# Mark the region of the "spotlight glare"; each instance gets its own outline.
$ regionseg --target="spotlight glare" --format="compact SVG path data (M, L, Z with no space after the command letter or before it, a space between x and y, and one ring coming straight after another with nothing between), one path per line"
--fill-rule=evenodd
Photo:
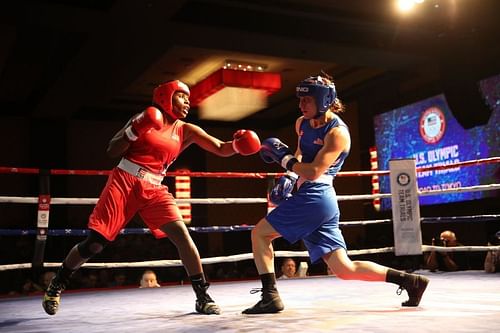
M414 6L415 4L414 0L398 0L397 4L398 8L401 12L407 12L411 10Z

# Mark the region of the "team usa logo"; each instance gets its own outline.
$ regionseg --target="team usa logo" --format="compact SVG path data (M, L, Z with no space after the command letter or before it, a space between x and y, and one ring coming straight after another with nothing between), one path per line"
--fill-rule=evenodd
M324 141L320 138L316 138L313 142L313 144L319 145L323 146L324 145Z
M403 173L398 174L396 179L398 184L401 186L407 186L410 182L411 178L409 174L403 172Z
M144 179L146 175L147 172L148 171L142 168L139 168L139 169L136 174L136 177L140 179Z
M446 122L444 114L438 107L431 107L425 110L421 116L419 126L420 134L424 141L431 144L437 143L443 137L446 127Z

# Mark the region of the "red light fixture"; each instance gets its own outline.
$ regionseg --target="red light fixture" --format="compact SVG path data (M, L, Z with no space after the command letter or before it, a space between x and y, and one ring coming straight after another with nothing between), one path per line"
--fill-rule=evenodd
M267 98L281 89L281 77L279 73L263 72L261 66L244 65L240 64L232 67L226 63L226 65L191 87L190 103L192 107L199 107L199 115L200 119L227 121L236 121L250 115L267 107Z

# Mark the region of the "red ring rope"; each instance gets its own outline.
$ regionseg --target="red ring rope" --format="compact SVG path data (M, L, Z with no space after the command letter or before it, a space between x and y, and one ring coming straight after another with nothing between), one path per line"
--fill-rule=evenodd
M285 173L268 173L260 172L256 173L246 172L197 172L173 171L171 172L167 172L167 176L179 176L186 175L192 177L201 177L206 178L210 177L219 178L255 178L264 179L270 177L279 177ZM423 167L416 168L417 172L433 170L440 170L465 166L470 166L482 164L500 163L500 157L492 157L483 159L464 161L446 165ZM104 175L108 175L112 172L109 170L76 170L50 169L50 175L96 175L100 176ZM342 171L337 174L337 177L362 176L385 175L389 175L390 170L382 170L378 171ZM27 168L5 167L0 167L0 174L4 173L19 174L38 174L41 170L38 168Z

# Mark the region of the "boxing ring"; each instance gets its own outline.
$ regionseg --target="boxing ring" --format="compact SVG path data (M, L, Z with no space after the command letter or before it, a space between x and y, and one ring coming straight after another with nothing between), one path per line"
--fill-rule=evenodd
M0 300L0 331L5 332L279 332L298 329L302 332L330 332L335 331L362 332L495 332L500 328L500 285L498 276L479 272L454 272L430 276L431 282L419 308L400 308L401 297L396 295L394 284L343 281L333 277L316 277L300 278L278 281L281 296L285 304L285 311L279 314L246 316L241 314L241 310L251 305L256 299L247 292L258 285L260 281L226 282L213 283L210 289L223 311L220 316L208 316L195 313L193 295L190 285L145 289L126 289L94 292L64 293L62 300L62 308L56 316L47 316L41 308L41 296L20 299Z
M250 289L260 288L260 281L256 276L243 279L211 281L210 293L223 310L220 316L199 315L194 310L194 295L190 285L182 282L163 284L161 288L140 289L135 286L95 289L68 290L63 294L61 308L55 317L46 315L41 306L42 293L36 293L26 296L0 296L0 331L5 332L149 332L279 332L292 329L307 332L355 331L360 332L439 332L446 331L469 332L499 331L500 327L500 282L498 274L488 274L481 270L433 273L421 268L418 273L428 276L431 281L419 307L415 308L400 307L407 295L396 295L397 286L391 284L356 281L345 281L333 276L317 274L302 278L278 280L278 287L286 308L281 314L242 316L241 311L257 302L258 296L249 294ZM12 263L0 265L0 274L21 270L55 268L61 263L45 261L44 250L47 237L86 236L86 229L49 229L49 212L52 205L94 205L97 198L65 198L51 197L46 177L53 175L106 176L110 171L74 170L46 170L0 167L0 174L31 174L40 177L39 197L0 196L0 204L37 204L37 229L0 229L0 237L36 236L32 263ZM80 269L153 268L180 268L180 260L161 260L127 261L125 257L123 262L88 262ZM269 206L267 198L191 198L177 200L179 204L214 205L260 204ZM443 217L421 217L421 225L432 225L445 222L460 221L464 223L499 223L500 215L471 215L465 216ZM272 180L281 173L245 173L169 172L167 176L179 176L225 178L254 178ZM193 234L219 233L243 233L249 238L252 225L188 227ZM422 245L423 253L430 251L482 253L491 250L500 250L500 246L488 246L484 245L449 247ZM251 252L206 258L200 250L204 267L219 263L253 262ZM376 261L377 256L390 255L395 251L393 246L368 249L353 249L348 251L350 256ZM427 195L473 191L500 190L500 183L460 188L420 192L419 195ZM341 221L341 228L391 225L392 219L358 221ZM441 169L500 162L500 157L455 163L445 166L417 170ZM338 195L339 201L370 200L390 197L392 193L377 193L368 195ZM277 258L292 257L307 261L307 251L283 250L275 246ZM357 172L341 172L337 177L371 176L387 176L390 171L361 171ZM141 235L150 233L146 228L131 228L122 230L122 235Z

